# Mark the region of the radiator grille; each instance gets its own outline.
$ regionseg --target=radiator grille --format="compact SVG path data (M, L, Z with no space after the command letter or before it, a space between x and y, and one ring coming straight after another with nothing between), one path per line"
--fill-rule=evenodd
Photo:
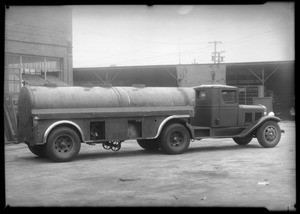
M255 120L257 120L261 118L262 117L262 113L261 112L257 112L256 114L255 112Z
M245 113L245 125L247 125L251 123L252 123L252 113Z

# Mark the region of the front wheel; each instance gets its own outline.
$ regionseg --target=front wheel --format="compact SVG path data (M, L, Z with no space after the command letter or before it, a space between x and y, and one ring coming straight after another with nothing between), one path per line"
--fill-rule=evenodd
M162 132L160 138L160 145L163 152L170 154L179 154L183 153L188 149L190 142L190 136L188 130L182 125L178 123L174 123L166 127Z
M45 148L45 150L47 157L54 161L59 162L65 162L73 160L78 154L81 146L81 143L80 138L76 131L68 127L59 127L50 132Z
M262 147L269 148L275 147L279 142L281 137L281 130L277 122L273 121L267 121L259 128L256 135L259 143Z

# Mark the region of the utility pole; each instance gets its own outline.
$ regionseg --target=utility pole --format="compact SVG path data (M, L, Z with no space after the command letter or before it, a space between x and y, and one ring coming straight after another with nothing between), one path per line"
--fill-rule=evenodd
M221 53L223 53L226 51L221 51L217 52L217 44L222 44L222 42L220 41L212 41L214 42L209 42L209 44L214 44L214 52L212 52L212 60L214 63L215 64L219 63L224 61L225 56L221 56Z
M180 51L181 53L180 46L180 37L179 39L179 64L181 64L181 54Z

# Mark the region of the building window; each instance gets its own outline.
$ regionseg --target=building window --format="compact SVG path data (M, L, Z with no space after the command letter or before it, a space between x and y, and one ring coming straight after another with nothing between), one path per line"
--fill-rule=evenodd
M56 74L57 77L62 70L62 60L58 58L41 57L31 56L21 56L22 60L22 74L41 75L45 75L45 71L47 72L51 72L51 74Z
M20 89L22 85L22 75L40 75L46 79L49 74L53 75L61 79L62 67L62 58L43 57L26 55L22 55L6 54L5 57L5 93L19 93Z
M14 93L18 93L20 89L21 83L20 63L20 57L16 56L10 56L12 55L5 57L5 92Z

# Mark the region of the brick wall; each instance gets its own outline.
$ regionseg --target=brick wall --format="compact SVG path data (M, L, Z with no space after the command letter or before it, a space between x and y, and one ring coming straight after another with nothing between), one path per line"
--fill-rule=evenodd
M71 85L73 85L73 74L72 69L73 65L72 60L72 11L70 7L66 6L13 6L6 10L5 19L5 53L32 55L50 57L58 57L63 59L63 71L62 80Z

